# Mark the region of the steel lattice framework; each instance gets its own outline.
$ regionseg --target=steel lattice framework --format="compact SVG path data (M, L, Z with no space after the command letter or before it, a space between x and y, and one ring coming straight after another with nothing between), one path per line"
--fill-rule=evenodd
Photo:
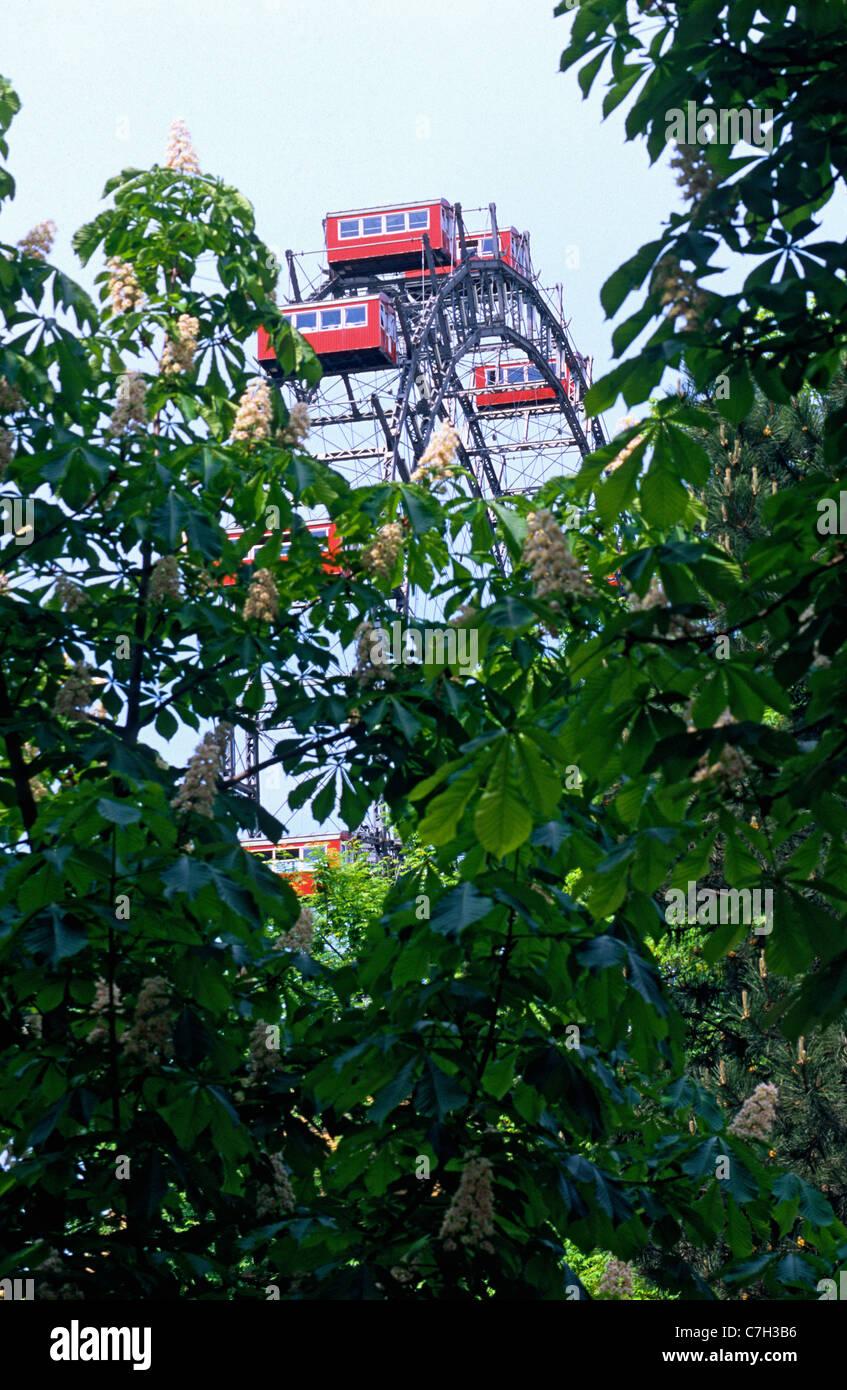
M560 309L532 274L524 274L501 255L480 257L469 248L459 204L455 208L461 255L458 264L439 273L426 235L419 274L326 274L323 283L301 295L296 256L287 251L293 303L308 303L385 293L394 306L398 328L398 361L396 369L329 374L313 389L296 382L286 383L293 396L308 405L311 424L309 451L344 474L354 486L398 479L406 483L440 422L449 420L459 433L458 461L467 469L472 489L482 499L535 492L549 476L577 467L582 458L607 441L601 420L587 418L583 401L589 385L589 360L576 351ZM535 369L553 397L482 408L480 382L504 363L527 362ZM268 806L270 787L248 771L271 752L277 737L260 718L257 733L233 738L226 759L225 776L244 774L240 786L255 801ZM500 246L495 206L489 207L493 249Z
M409 476L439 420L451 419L461 435L460 460L472 475L479 496L494 497L514 492L533 492L553 470L560 470L564 452L576 450L581 458L606 440L600 419L587 420L582 402L588 387L584 358L576 351L561 316L539 285L501 258L470 256L458 206L462 260L450 274L438 274L425 236L422 274L412 277L332 275L315 291L300 299L295 260L288 252L292 286L299 303L385 292L393 302L400 332L398 370L391 372L344 374L326 379L311 391L294 390L311 407L314 454L342 471L356 484ZM509 360L528 360L555 394L553 401L485 412L477 407L477 369L495 366L507 354ZM499 243L494 205L490 209L494 246ZM575 389L573 398L562 383L566 370Z

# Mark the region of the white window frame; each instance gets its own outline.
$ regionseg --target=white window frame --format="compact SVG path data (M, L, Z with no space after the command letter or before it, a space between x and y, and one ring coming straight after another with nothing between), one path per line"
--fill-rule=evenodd
M330 307L320 310L320 317L319 332L332 332L341 330L344 325L344 311L343 306L335 305ZM324 324L323 317L325 313L338 313L340 321L336 324Z
M428 206L387 213L362 215L357 218L337 218L338 242L358 240L375 236L400 236L410 233L421 234L430 230L431 222L430 209ZM364 220L378 220L381 226L377 232L364 232ZM388 217L402 217L404 226L390 231L387 226ZM425 221L420 227L414 227L410 224L413 213L423 217ZM356 233L342 233L342 224L349 224L356 223ZM447 229L446 212L442 209L442 225L446 235Z

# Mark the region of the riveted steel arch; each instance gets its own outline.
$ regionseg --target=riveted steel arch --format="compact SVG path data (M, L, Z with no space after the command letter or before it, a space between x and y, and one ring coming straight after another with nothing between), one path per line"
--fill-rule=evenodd
M594 419L583 428L579 412L550 360L553 355L566 366L581 402L588 388L581 361L571 345L565 331L532 281L501 259L467 259L448 277L444 278L416 322L412 350L402 367L391 422L394 445L383 472L388 477L396 471L404 438L416 459L426 447L436 420L446 417L445 396L454 395L464 415L481 462L481 472L493 496L501 490L472 391L463 388L457 370L463 358L488 339L511 345L533 365L552 392L553 401L568 427L572 441L583 457L605 441L601 421ZM435 390L422 429L411 407L414 384L428 374ZM525 329L529 322L537 328L532 338Z

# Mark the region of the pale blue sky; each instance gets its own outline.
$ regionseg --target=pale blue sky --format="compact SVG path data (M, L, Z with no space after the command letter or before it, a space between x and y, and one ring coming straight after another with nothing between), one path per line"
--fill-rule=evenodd
M602 89L583 104L574 73L559 74L557 64L571 24L538 0L297 0L0 0L1 70L17 87L24 105L12 131L11 168L18 181L18 197L0 216L0 239L13 242L34 223L51 217L60 228L53 259L89 284L69 246L72 232L95 213L105 179L126 165L143 166L163 158L170 121L182 116L189 125L202 167L236 184L255 203L259 232L275 251L317 249L322 245L321 219L327 211L442 196L471 208L496 202L500 223L531 232L534 265L546 285L563 282L565 310L577 347L595 356L595 378L610 365L610 331L597 297L605 277L657 231L680 198L666 158L651 170L641 144L624 144L622 110L600 121ZM827 236L845 235L845 201L842 196L825 211ZM579 268L568 268L570 247L578 248Z
M496 201L500 223L531 231L534 264L545 284L564 282L565 312L578 347L596 356L595 376L609 363L609 331L597 298L603 279L655 231L678 194L667 166L649 171L644 150L623 145L620 115L601 124L598 99L583 104L574 76L557 72L569 27L544 0L361 0L357 6L341 0L161 0L0 0L3 72L16 86L24 105L12 131L11 165L19 195L2 217L0 237L13 242L36 222L51 217L59 227L54 259L84 280L69 244L72 231L95 213L105 179L125 165L144 166L163 158L169 123L177 116L187 120L202 167L238 185L256 206L259 232L276 251L319 248L326 211L443 196L468 208ZM567 247L578 247L579 269L566 268Z

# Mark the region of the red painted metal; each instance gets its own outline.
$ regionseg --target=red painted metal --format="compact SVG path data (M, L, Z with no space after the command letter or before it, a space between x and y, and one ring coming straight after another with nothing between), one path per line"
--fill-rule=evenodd
M397 360L397 330L395 310L389 297L381 292L363 297L316 301L285 306L281 311L309 343L320 359L324 372L369 370L394 366ZM270 367L276 360L266 330L259 328L257 355L261 366Z
M429 271L428 266L419 264L416 270L406 270L403 277L407 280L420 280L423 278L425 281L429 279ZM455 262L445 265L435 265L435 275L439 278L450 275L456 268Z
M499 230L500 258L522 274L530 276L531 270L528 233L521 234L513 227ZM475 259L486 259L493 258L493 235L490 231L470 233L466 239L469 255Z
M528 233L520 233L513 227L499 230L500 259L528 277L532 276ZM490 231L470 233L466 237L466 243L469 255L472 259L493 259L493 235ZM436 266L436 275L440 276L451 273L459 262L460 250L457 237L454 248L454 257L449 265ZM405 279L420 278L423 269L420 256L416 270L406 270ZM424 265L423 272L425 277L428 273Z
M474 370L474 382L477 410L507 409L515 405L527 405L553 403L557 397L554 389L547 384L539 370L530 362L509 361L493 366L478 365ZM566 367L564 374L560 379L570 398L574 398L574 383ZM556 370L555 362L550 364Z
M433 256L437 264L450 263L454 258L455 218L452 206L444 198L383 207L328 214L324 220L327 259L331 268L338 271L384 271L412 269L421 264L424 234L428 235Z
M343 847L353 838L349 831L345 831L286 838L277 845L265 840L244 842L244 848L263 859L271 870L290 879L292 887L299 896L308 896L315 891L314 872L309 862L325 852L330 862L339 862Z
M322 553L322 569L329 574L341 574L341 566L332 562L341 549L342 541L333 522L327 521L312 521L306 523L307 528L314 537L319 540L326 539L326 547ZM290 530L283 533L281 559L287 559L287 552L290 548ZM252 564L259 547L258 543L248 551L243 560L243 564ZM243 528L231 528L227 533L230 539L237 540L243 533ZM223 585L234 585L237 581L235 575L224 575L221 581ZM265 537L272 535L272 531L265 531Z

